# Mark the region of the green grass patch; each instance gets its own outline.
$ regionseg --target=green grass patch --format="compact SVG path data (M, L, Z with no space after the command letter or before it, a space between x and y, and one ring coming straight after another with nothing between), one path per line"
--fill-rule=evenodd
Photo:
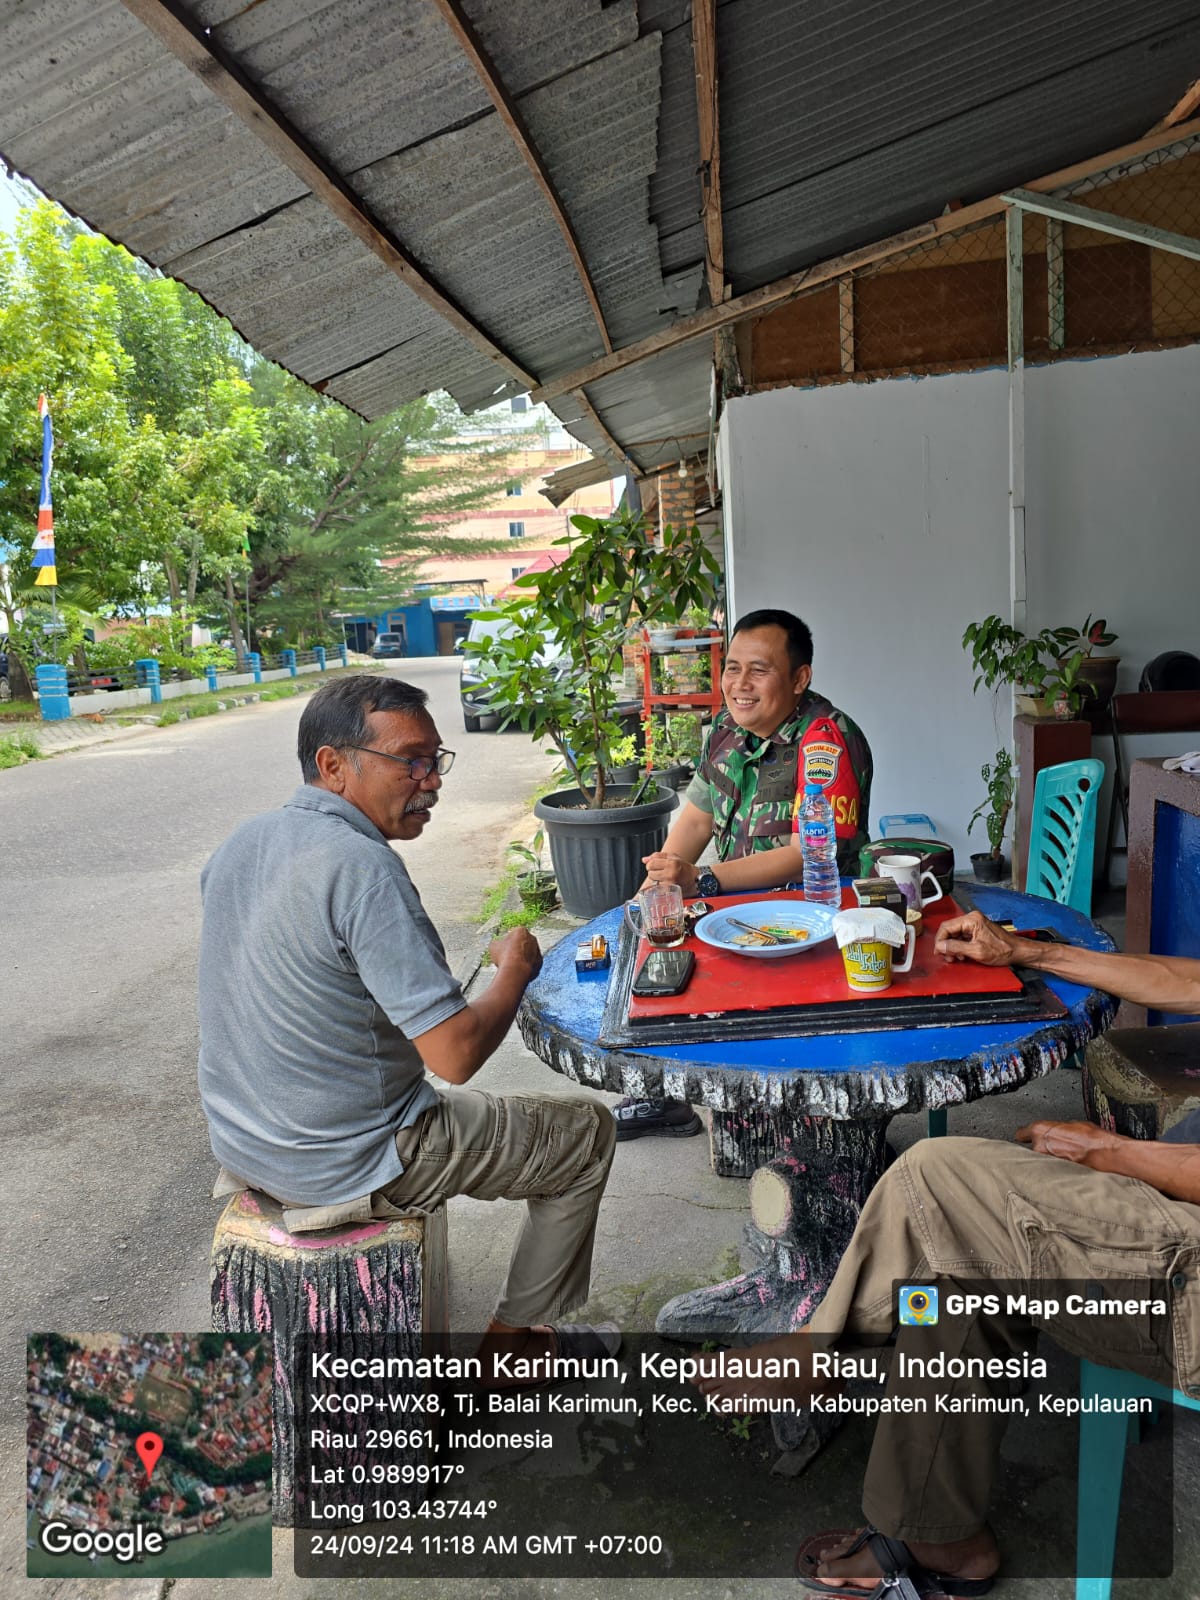
M478 920L480 924L489 924L497 917L515 884L516 874L516 866L505 869L499 880L484 893Z
M37 703L32 700L13 700L0 702L0 724L7 722L15 723L39 720L39 713Z
M156 719L156 725L162 727L170 726L178 723L181 719L180 710L172 704L162 711Z
M43 753L38 743L29 733L17 733L0 738L0 770L5 770L22 765L42 757Z
M542 920L546 913L530 907L523 907L502 913L496 925L496 931L498 935L506 932L515 927L532 927Z

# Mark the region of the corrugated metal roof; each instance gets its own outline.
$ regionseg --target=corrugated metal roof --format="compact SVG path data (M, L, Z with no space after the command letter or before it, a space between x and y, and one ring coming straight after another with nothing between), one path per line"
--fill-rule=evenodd
M991 192L1135 137L1162 116L1195 75L1200 55L1199 0L761 0L724 0L717 8L726 270L738 292L940 212L946 202ZM264 353L371 417L429 388L445 387L468 409L514 390L514 380L393 275L119 0L0 0L0 148L9 162L94 226L200 290ZM450 30L430 0L190 0L189 12L452 297L524 368L547 381L600 355L601 339L568 252L544 199ZM689 0L466 0L466 9L531 132L571 218L616 346L642 338L696 307L704 267ZM643 467L677 459L680 440L708 432L710 341L700 340L595 383L588 393L605 426ZM608 446L584 408L569 395L554 406L576 436L599 452Z

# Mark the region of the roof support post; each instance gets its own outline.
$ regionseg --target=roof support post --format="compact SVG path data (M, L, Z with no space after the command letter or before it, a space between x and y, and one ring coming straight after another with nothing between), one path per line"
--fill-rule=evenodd
M1024 630L1026 617L1025 469L1023 218L1020 209L1013 207L1006 213L1006 243L1008 334L1010 597L1010 621L1014 627Z
M1065 315L1063 222L1052 218L1046 223L1047 289L1048 332L1050 349L1061 350L1065 343Z
M726 297L721 199L718 76L716 27L716 0L692 0L692 36L698 122L701 188L702 192L701 217L705 237L706 281L711 305L719 305Z
M1074 223L1133 242L1164 250L1194 260L1200 260L1200 239L1175 233L1064 200L1041 196L1024 189L1016 189L1001 197L1008 206L1054 219L1062 223Z

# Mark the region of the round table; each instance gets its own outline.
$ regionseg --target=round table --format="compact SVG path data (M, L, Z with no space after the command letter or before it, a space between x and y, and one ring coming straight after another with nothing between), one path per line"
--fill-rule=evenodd
M684 1339L786 1331L803 1325L819 1303L844 1251L867 1195L885 1167L887 1124L896 1113L943 1109L1017 1087L1056 1068L1112 1023L1117 1002L1108 994L1049 978L1048 985L1069 1010L1060 1020L721 1041L717 1043L608 1049L598 1043L609 973L576 973L576 946L602 932L615 950L623 914L619 907L596 918L546 952L542 973L527 991L518 1019L524 1041L549 1067L584 1085L639 1097L673 1097L711 1108L713 1167L726 1175L750 1176L752 1209L771 1213L766 1228L752 1223L746 1235L760 1255L760 1266L725 1283L678 1296L659 1311L658 1332ZM1054 902L992 887L970 885L971 900L988 916L1024 928L1052 928L1070 942L1102 951L1115 948L1107 933L1082 915ZM766 1208L754 1204L756 1193L767 1198Z

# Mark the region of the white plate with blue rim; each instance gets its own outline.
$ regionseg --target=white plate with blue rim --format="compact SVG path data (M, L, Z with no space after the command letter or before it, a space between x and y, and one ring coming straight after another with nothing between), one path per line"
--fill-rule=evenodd
M778 959L801 954L818 946L833 936L834 908L796 900L766 899L714 910L695 924L695 937L714 948L730 953L761 959ZM781 942L769 943L748 929L777 935Z

